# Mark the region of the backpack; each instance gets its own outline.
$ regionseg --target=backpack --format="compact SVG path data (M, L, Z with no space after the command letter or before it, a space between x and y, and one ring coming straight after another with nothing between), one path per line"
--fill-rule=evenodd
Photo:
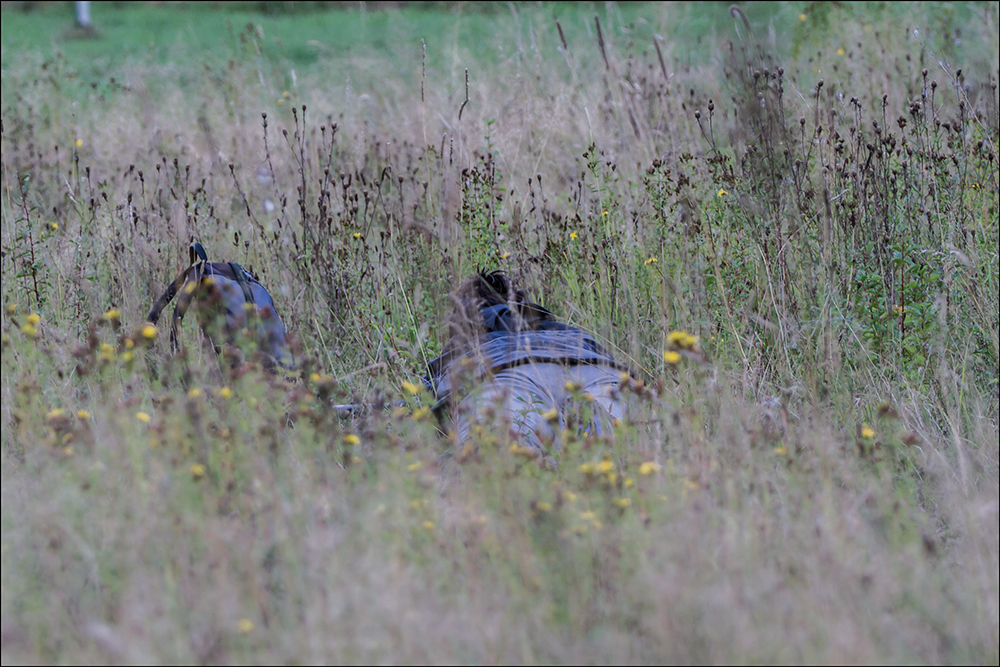
M288 370L295 370L295 363L289 348L286 331L277 313L271 296L258 280L236 262L208 262L206 252L200 243L194 243L190 248L190 265L178 275L154 304L146 319L155 325L164 309L179 294L171 322L170 333L171 351L176 352L179 347L177 333L182 320L189 307L196 302L199 311L212 311L224 318L199 316L202 328L212 341L217 354L221 350L213 338L221 333L229 344L234 344L238 334L245 331L254 332L258 348L263 354L265 367L271 369L276 364ZM221 319L222 331L217 331Z

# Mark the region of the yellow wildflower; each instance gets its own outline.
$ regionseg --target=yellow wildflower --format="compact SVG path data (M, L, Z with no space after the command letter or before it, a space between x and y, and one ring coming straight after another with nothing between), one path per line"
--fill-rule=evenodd
M156 337L157 333L157 327L151 323L147 323L142 327L141 333L145 339L151 340Z
M845 55L845 50L841 47L842 48L838 48L837 53L838 56L842 56Z
M657 463L652 461L648 461L641 464L639 470L640 475L644 476L648 476L660 471L662 467Z
M629 488L633 486L634 486L634 481L632 478L628 477L624 480L623 484L625 488Z
M548 502L543 501L536 503L535 508L539 511L543 512L547 512L552 510L552 505Z
M240 618L237 624L238 633L243 634L247 634L253 631L255 627L253 622L246 618Z
M873 429L866 425L861 429L861 434L862 438L867 439L872 439L875 437L875 433Z
M228 400L233 397L233 392L227 385L218 390L218 395L224 399Z
M36 313L32 313L28 315L27 321L31 326L36 327L41 323L41 317Z
M408 470L412 472L417 471L421 469L423 465L421 462L416 462L409 465L408 466Z
M658 261L656 257L652 256L650 256L645 262L646 265L650 265L655 263Z
M592 463L585 463L579 466L579 471L586 475L591 475L595 473L595 465Z
M532 447L526 446L521 446L514 442L510 448L510 452L515 455L527 458L536 458L538 454L538 451Z
M720 198L728 194L728 192L721 188L718 191L716 196Z
M628 507L631 503L630 499L626 497L618 498L612 501L615 506L623 509Z
M76 417L82 421L86 421L91 418L91 414L85 409L82 409L76 412Z
M688 334L683 331L676 331L676 330L669 333L667 339L668 344L679 346L681 342L685 340Z
M402 387L405 391L411 395L415 395L420 392L421 387L420 385L403 380Z
M804 22L808 19L807 18L806 14L802 13L801 12L798 16L798 19L803 22Z
M430 406L422 406L413 412L412 419L415 421L419 421L423 419L429 415L430 411Z
M77 138L75 141L75 146L78 148L82 147L83 143L83 141L81 138Z
M672 331L667 338L667 343L673 346L684 349L692 349L698 344L698 337L691 335L684 331Z
M435 523L429 520L425 520L422 524L422 527L427 530L430 531L434 530L435 527Z
M58 419L64 416L64 410L60 408L54 408L47 414L46 419L48 421L53 421Z
M362 235L360 232L357 232L353 234L353 237L356 239L361 239Z
M202 389L198 387L192 387L187 393L188 398L192 399L196 399L200 398L203 394Z
M541 415L545 420L550 422L555 421L558 417L558 412L554 407Z
M288 99L290 96L289 90L288 92L287 90L282 93L282 97L286 99Z
M608 473L613 471L615 467L614 463L612 461L604 460L597 464L596 468L599 473Z
M135 418L140 421L147 424L150 423L151 419L150 415L145 412L141 411L136 413Z
M202 478L206 472L205 467L201 464L195 463L190 468L190 473L194 479L198 479Z
M30 338L35 338L38 334L37 329L33 326L29 324L26 324L21 327L21 332L25 335Z
M344 443L352 446L356 446L360 445L360 439L358 435L351 433L347 433L343 438Z
M17 313L18 307L17 303L9 303L6 307L6 311L5 311L8 316L13 316Z
M681 355L677 352L672 350L664 351L664 361L669 364L673 365L678 363L681 359Z
M577 239L579 235L577 231L574 231L570 233L570 238L571 240L575 240Z
M782 445L773 449L773 453L776 455L782 456L787 455L787 449L786 447Z

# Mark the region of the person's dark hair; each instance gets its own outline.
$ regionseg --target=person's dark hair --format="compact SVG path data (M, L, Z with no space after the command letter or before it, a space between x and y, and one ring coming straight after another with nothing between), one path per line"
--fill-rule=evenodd
M456 293L456 298L463 300L468 299L476 301L477 307L481 307L499 304L513 304L524 303L527 299L527 293L521 289L516 289L511 278L501 271L495 271L488 273L481 271L462 282Z
M514 311L527 302L527 293L521 289L517 289L510 277L502 271L489 272L481 271L466 279L452 295L454 308L448 319L448 338L457 344L471 340L486 332L482 313L485 308L498 305L507 305Z

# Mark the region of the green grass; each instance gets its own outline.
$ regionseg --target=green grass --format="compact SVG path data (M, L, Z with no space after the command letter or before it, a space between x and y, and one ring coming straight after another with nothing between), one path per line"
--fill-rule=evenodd
M1000 596L998 445L998 123L997 5L762 3L744 8L751 31L722 4L443 6L380 11L307 11L302 5L181 6L123 3L93 10L99 39L73 40L66 6L2 10L2 271L0 651L6 662L846 662L997 663ZM613 437L572 439L550 469L512 449L501 427L459 447L425 413L431 397L404 390L441 349L449 291L477 267L506 269L561 318L595 332L643 382L624 386L637 412ZM201 240L212 258L238 261L260 273L295 341L300 371L270 378L254 364L232 368L203 351L192 320L182 328L185 354L171 358L164 330L150 341L141 332L148 307L184 265L190 241ZM406 401L406 408L340 418L326 407L335 402ZM674 329L698 335L697 350L674 365L663 356Z
M525 8L513 15L509 6L485 6L481 12L470 6L466 11L429 10L418 6L380 11L364 11L357 6L348 11L315 11L272 14L251 11L250 2L233 9L210 3L179 3L167 7L143 3L121 3L112 7L95 6L92 17L100 38L74 39L71 9L59 5L32 12L6 11L3 32L4 52L36 51L51 57L58 51L83 70L98 75L131 60L150 61L159 64L209 55L226 59L239 45L239 34L248 23L259 29L258 37L269 58L301 68L316 64L320 60L348 63L356 56L386 58L408 51L411 59L392 68L393 76L410 75L414 45L421 37L429 41L429 65L443 68L458 49L488 63L504 57L499 47L511 48L493 36L496 20L522 30L521 39L530 39L526 28L540 16L562 15L567 39L586 38L593 30L594 15L612 26L629 26L634 37L647 41L653 30L648 18L668 10L634 3L608 10L603 3L553 5L548 15ZM704 9L687 7L669 11L678 18L697 13L694 26L701 35L729 26L726 8ZM674 27L666 36L680 33ZM696 42L684 45L695 49Z

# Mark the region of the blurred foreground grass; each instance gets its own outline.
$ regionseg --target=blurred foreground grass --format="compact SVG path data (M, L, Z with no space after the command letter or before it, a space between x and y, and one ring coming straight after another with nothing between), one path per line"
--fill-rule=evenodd
M145 47L108 56L107 41L33 46L3 9L3 134L2 587L0 648L5 662L998 662L998 185L997 6L771 4L735 12L705 4L537 8L518 4L486 17L478 11L370 12L363 21L396 26L387 41L365 37L358 13L235 18L229 38L206 41L208 19ZM507 269L558 316L598 333L642 380L623 386L643 407L614 438L573 441L550 471L511 447L503 433L485 434L477 448L457 449L426 412L430 397L405 390L440 348L448 290L476 267ZM299 377L268 378L252 365L231 370L203 352L189 321L186 355L170 359L164 333L143 332L143 315L186 260L190 240L259 272L298 345ZM406 400L407 408L340 419L324 406L337 402ZM667 355L676 328L696 334L701 355ZM357 36L357 50L338 52L337 34Z

